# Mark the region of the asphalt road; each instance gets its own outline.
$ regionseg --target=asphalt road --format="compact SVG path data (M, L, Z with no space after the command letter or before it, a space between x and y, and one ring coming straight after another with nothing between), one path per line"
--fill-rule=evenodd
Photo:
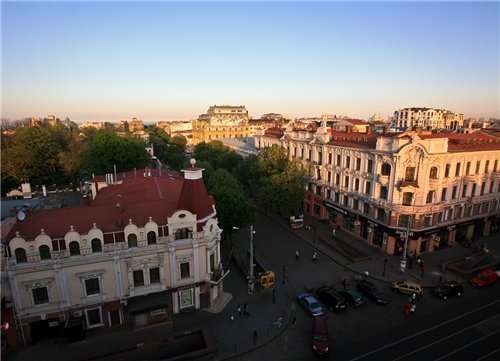
M465 284L465 295L443 301L432 296L430 291L418 302L416 313L410 316L404 315L403 307L408 297L390 291L388 283L377 282L378 287L387 294L392 302L386 306L379 306L366 299L363 306L340 313L328 312L328 321L331 340L331 353L324 359L342 361L400 361L422 360L427 361L483 361L500 360L500 283L486 289L476 289ZM313 248L301 239L260 215L256 225L256 253L270 269L278 274L277 292L279 297L288 297L290 303L294 303L294 297L308 287L318 287L326 284L340 287L341 279L354 277L352 273L322 254L314 264L311 259ZM238 359L247 361L254 360L315 360L311 346L311 319L295 302L297 322L278 340ZM281 285L283 265L287 268L288 280L287 285ZM295 260L295 250L300 252L300 260Z

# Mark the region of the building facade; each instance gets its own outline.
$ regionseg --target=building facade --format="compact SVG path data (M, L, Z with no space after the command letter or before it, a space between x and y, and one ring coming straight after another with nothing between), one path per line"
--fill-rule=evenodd
M408 130L416 128L421 129L447 129L454 130L463 128L464 124L464 116L460 113L456 113L443 109L412 107L414 108L406 108L400 109L394 112L392 123L392 127L401 130Z
M299 162L311 173L304 203L305 212L321 219L328 219L345 230L390 254L400 254L403 250L405 232L409 230L409 251L417 254L452 245L457 241L467 242L499 230L500 200L500 137L480 132L469 134L450 133L412 132L378 134L370 133L338 132L326 127L325 123L317 129L296 128L291 125L281 131L274 129L256 137L256 148L279 145L286 149L290 158Z
M193 128L193 121L161 121L156 124L156 126L164 130L168 135L172 137L177 136L182 136L186 138L188 144L191 144L192 140Z
M155 169L118 174L118 180L111 175L94 178L90 185L92 195L85 206L71 207L33 212L22 222L17 222L7 236L6 269L21 336L25 343L34 342L73 320L80 321L85 328L114 327L124 324L136 326L171 320L172 314L208 307L216 301L221 293L224 274L221 268L220 247L221 230L218 226L214 201L207 193L202 177L202 170L194 167L184 170L184 177L174 172L157 173Z
M244 106L232 106L224 105L220 106L214 105L209 108L206 114L200 115L196 121L193 121L193 144L197 144L201 142L208 142L219 139L228 138L242 138L251 136L251 128L248 123L249 117L248 112Z

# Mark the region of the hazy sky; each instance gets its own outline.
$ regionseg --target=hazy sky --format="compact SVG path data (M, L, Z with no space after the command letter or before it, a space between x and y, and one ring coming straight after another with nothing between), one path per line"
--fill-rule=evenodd
M293 116L318 115L322 113L342 114L366 118L374 113L389 114L398 108L409 106L443 107L470 116L500 116L500 3L172 3L97 3L93 2L2 3L2 117L11 119L52 114L77 120L118 120L136 116L145 120L191 119L204 112L212 104L245 104L253 117L270 111Z

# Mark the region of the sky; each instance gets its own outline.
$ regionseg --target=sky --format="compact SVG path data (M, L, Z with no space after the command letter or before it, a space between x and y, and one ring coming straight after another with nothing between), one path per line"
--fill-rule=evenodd
M292 117L319 115L323 113L348 115L365 119L376 113L385 117L397 109L409 106L422 106L446 108L469 116L500 117L500 3L412 3L394 2L380 3L298 2L222 3L122 2L51 2L45 3L1 2L2 32L2 118L15 119L52 114L77 121L96 120L122 120L137 117L146 121L194 119L214 104L245 105L254 118L271 111Z

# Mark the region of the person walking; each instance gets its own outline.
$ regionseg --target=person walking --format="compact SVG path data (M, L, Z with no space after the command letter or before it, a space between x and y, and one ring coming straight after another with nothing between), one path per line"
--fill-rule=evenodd
M332 239L335 239L336 233L336 231L335 226L332 230Z
M254 345L256 345L258 340L258 335L257 330L254 330L253 335L253 341Z
M313 262L317 261L318 256L316 251L315 251L312 256L312 260Z
M237 307L238 317L241 317L242 313L241 306L239 303Z
M299 255L300 257L299 253L298 249L297 251L296 249L295 256L297 262L299 259Z
M424 262L422 261L421 260L420 265L421 276L422 278L424 277L425 269Z
M344 291L347 287L347 279L344 278L342 281L342 284Z
M245 316L249 316L248 307L249 306L245 303L243 306L243 315Z
M296 323L296 316L293 316L291 323L292 327L294 327Z
M413 263L414 259L413 254L410 254L409 258L408 256L409 260L408 258L409 269L412 269L413 267Z

